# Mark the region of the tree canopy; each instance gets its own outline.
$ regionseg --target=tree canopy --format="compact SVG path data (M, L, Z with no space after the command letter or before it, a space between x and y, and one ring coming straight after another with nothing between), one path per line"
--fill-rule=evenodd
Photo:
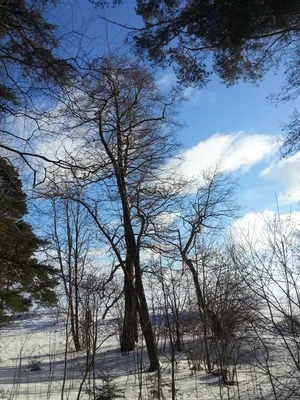
M288 89L294 88L292 94L289 90L284 96L295 96L295 84L299 86L298 71L300 18L300 0L193 0L189 1L181 0L137 0L136 12L144 19L144 27L133 32L137 52L142 52L154 62L162 66L173 65L180 83L187 85L203 86L207 82L209 75L212 71L217 73L226 84L234 84L239 78L255 82L263 76L265 72L282 61L286 62Z

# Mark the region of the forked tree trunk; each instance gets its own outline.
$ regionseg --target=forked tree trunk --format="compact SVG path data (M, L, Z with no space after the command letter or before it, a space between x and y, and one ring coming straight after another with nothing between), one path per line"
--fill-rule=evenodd
M159 371L159 362L157 348L154 335L151 321L146 298L143 284L141 271L139 257L137 253L135 263L136 287L137 302L142 331L145 339L147 350L148 355L150 363L149 372Z
M78 319L76 315L74 315L70 307L70 317L71 331L75 349L76 352L82 350L82 346L81 339L80 331L78 323Z
M151 372L159 370L159 362L156 344L145 294L142 279L140 265L138 257L136 257L135 266L135 286L133 282L133 277L129 278L127 273L125 277L124 293L125 297L125 309L121 339L121 350L123 354L133 351L135 347L135 342L137 339L137 310L139 315L142 332L145 339L147 351L150 363L149 372Z
M204 340L206 355L207 366L208 372L212 371L210 352L208 341L207 328L207 317L209 317L207 314L208 308L201 289L199 281L198 273L195 268L192 261L185 255L187 254L182 253L183 260L184 260L191 272L193 279L196 295L197 302L199 313L200 313L204 331Z
M150 371L159 370L159 365L157 351L145 294L142 280L139 256L139 250L135 234L131 212L132 211L131 196L132 187L128 189L128 167L130 160L130 141L129 137L134 136L134 128L126 128L127 132L124 136L124 116L129 119L130 125L138 126L139 124L144 127L143 119L137 124L135 109L134 105L139 97L135 97L132 106L128 108L130 102L126 96L126 105L124 110L124 99L122 96L122 86L114 76L111 80L107 74L105 78L109 80L110 95L114 109L114 133L116 146L112 148L110 142L106 140L105 130L103 130L103 124L102 116L105 106L102 111L99 110L98 119L99 136L114 169L119 195L121 201L123 218L122 223L124 230L124 237L126 245L126 262L124 270L124 279L125 309L121 342L121 350L125 353L134 349L137 336L137 327L136 310L138 310L143 334L145 338L146 345L150 362ZM134 83L133 88L140 90L140 81L137 86ZM138 150L134 147L134 151ZM154 117L153 121L157 119Z
M126 279L126 287L124 288L125 296L125 307L128 306L127 311L125 308L124 325L122 340L124 339L124 345L127 341L132 346L137 335L136 321L136 309L139 314L142 332L144 336L148 355L150 362L149 372L159 370L159 363L156 345L149 312L143 285L140 264L139 251L131 222L129 209L125 198L123 202L124 229L127 252L126 264L127 270L130 274L131 279ZM131 274L131 269L134 265L135 279L135 284ZM128 273L124 274L128 277ZM132 311L135 311L134 315ZM132 294L134 295L132 299Z

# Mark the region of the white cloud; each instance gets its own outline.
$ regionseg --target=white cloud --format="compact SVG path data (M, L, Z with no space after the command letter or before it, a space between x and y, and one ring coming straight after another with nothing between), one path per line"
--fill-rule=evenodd
M192 102L195 103L199 101L201 97L202 93L199 89L191 87L187 87L183 92L183 95L187 100Z
M71 137L55 136L55 133L52 137L50 134L47 140L39 141L35 149L35 153L59 163L68 163L65 165L77 165L84 164L87 154L83 150L84 140L77 138L73 140ZM52 181L61 182L73 181L74 177L74 173L68 168L62 168L58 169L56 165L51 162L50 163L41 159L34 159L31 164L34 166L37 172L36 179L36 183L41 184L43 181L45 184L49 183L48 179L50 176ZM79 176L81 172L77 172L77 176Z
M262 212L251 212L236 220L232 225L230 229L230 234L234 241L234 242L246 245L251 249L258 251L270 249L274 242L274 238L288 237L299 230L300 226L300 212L296 212L286 213L279 215L272 210L267 209Z
M276 151L278 147L278 137L259 134L250 134L242 131L237 133L224 134L218 133L190 148L179 155L184 161L181 163L173 159L170 166L177 166L177 171L186 178L191 179L202 177L202 172L212 167L221 162L223 172L229 172L240 171L245 172L259 162L273 155Z
M262 171L260 175L262 178L276 182L280 186L281 190L278 194L278 198L281 203L289 203L298 202L300 199L300 151L293 156L289 158L281 160L279 162L270 164L269 166Z
M206 91L200 90L197 88L191 87L187 87L183 92L184 97L190 102L193 103L197 103L201 101L211 103L215 103L217 100L216 92L214 91Z
M56 160L67 160L70 155L74 157L78 156L78 153L84 141L79 139L75 140L69 137L58 137L56 138L52 138L52 140L40 142L37 149L38 153L43 155L48 158Z
M157 86L161 88L161 86L165 87L169 87L173 85L176 81L176 77L175 74L171 73L169 73L164 75L156 81Z

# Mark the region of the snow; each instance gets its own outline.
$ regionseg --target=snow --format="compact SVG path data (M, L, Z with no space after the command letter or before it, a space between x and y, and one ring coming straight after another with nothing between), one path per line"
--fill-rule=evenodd
M72 347L71 340L66 329L66 316L57 314L54 310L23 314L0 328L1 353L0 366L0 399L26 399L30 400L41 399L67 400L93 398L88 395L87 390L96 385L101 388L104 380L109 380L116 390L127 399L154 399L157 386L157 373L147 373L148 361L143 341L138 342L136 351L124 357L118 349L118 335L115 324L111 321L105 321L99 326L98 339L99 347L96 352L94 382L92 373L88 375L82 387L82 391L78 398L78 392L84 377L86 366L86 351L76 353ZM198 370L191 368L191 362L188 358L188 351L175 352L175 377L176 399L201 399L205 400L216 399L260 399L264 393L264 399L273 399L269 383L262 369L257 368L249 362L240 363L237 372L238 385L228 386L221 383L220 378L217 374L209 374L204 369ZM161 370L162 393L165 399L171 399L171 355L168 351L160 354ZM40 370L31 371L32 364L40 366ZM280 360L274 366L281 369ZM270 337L271 343L274 337Z

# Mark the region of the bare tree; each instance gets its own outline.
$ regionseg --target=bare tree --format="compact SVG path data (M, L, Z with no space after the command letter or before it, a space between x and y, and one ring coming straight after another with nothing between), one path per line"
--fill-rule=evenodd
M232 358L241 342L233 341L234 335L246 324L257 305L253 297L245 289L242 278L224 252L219 250L222 240L222 231L226 225L237 213L237 207L234 200L236 184L231 178L219 172L218 166L214 171L204 174L202 184L195 194L190 194L187 199L183 199L182 208L178 213L178 217L166 230L161 238L158 250L165 256L183 264L183 270L191 273L195 290L203 337L205 366L210 373L216 365L220 368L223 380L226 384L233 382L229 369Z
M121 57L107 58L100 62L97 60L91 65L89 74L83 82L77 98L69 106L62 122L62 127L71 137L84 139L81 149L81 161L83 167L89 164L89 170L76 176L76 185L88 187L88 194L84 200L78 200L90 213L109 248L124 272L125 311L121 344L121 351L126 352L133 350L137 339L137 312L139 313L142 329L150 360L150 370L155 370L159 368L157 353L141 273L141 249L145 244L146 237L150 238L156 228L156 222L161 214L168 211L172 199L177 193L177 187L172 188L167 179L171 179L165 167L167 160L177 148L172 131L175 125L170 112L175 98L164 99L159 93L152 76L146 69Z
M60 270L60 274L62 281L70 315L69 317L72 336L76 352L81 350L83 346L82 334L80 324L81 317L83 310L80 290L84 277L88 272L88 268L91 261L90 255L91 251L93 233L92 228L87 211L79 203L68 199L52 198L51 200L53 220L53 233L51 236L55 253L54 259L57 260Z
M237 207L234 201L234 195L236 184L227 176L220 173L218 166L214 171L203 174L203 183L195 194L188 197L182 206L182 210L177 220L169 229L168 243L165 249L173 248L173 255L179 254L179 258L189 270L193 278L196 294L198 306L200 313L214 321L213 330L217 331L221 329L216 318L214 318L214 312L206 300L202 289L198 266L198 252L197 243L199 243L200 238L206 236L208 232L217 231L221 232L225 222L234 217L237 211Z
M160 260L152 266L152 268L148 271L153 281L156 281L156 304L159 305L160 315L160 328L164 330L165 340L163 350L165 351L167 341L169 345L168 351L163 354L169 359L171 366L171 387L172 399L176 399L176 370L178 361L183 354L184 341L183 337L187 330L186 324L187 320L189 293L187 282L180 269L176 269L170 261L163 264L160 256Z
M237 268L244 269L245 281L250 289L260 298L263 306L260 327L255 330L260 350L256 355L257 363L256 367L261 369L268 378L272 392L273 398L297 398L300 394L299 378L300 370L299 366L300 354L299 340L300 334L299 316L300 316L299 268L298 264L299 256L298 231L291 215L278 215L273 218L264 220L264 226L262 230L255 229L254 241L247 230L237 232L239 240L235 234L235 245L231 251L232 258ZM278 362L279 358L282 361L278 369Z

